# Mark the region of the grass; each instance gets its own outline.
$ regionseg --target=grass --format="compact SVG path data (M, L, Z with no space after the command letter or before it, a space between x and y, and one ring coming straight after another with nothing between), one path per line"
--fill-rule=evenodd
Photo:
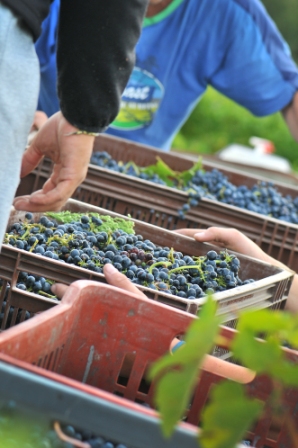
M254 116L247 110L220 94L212 88L208 88L206 93L193 111L189 118L175 138L172 146L182 151L205 154L213 154L227 145L234 143L244 144L250 146L248 141L251 136L256 136L269 139L274 143L276 149L275 153L289 160L293 169L298 172L298 144L292 137L280 113L277 113L270 116L260 118Z

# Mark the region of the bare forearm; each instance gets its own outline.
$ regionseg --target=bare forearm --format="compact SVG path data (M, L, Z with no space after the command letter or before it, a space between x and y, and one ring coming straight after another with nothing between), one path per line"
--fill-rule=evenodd
M293 98L292 102L281 111L283 116L292 135L295 140L298 141L298 93L297 91Z

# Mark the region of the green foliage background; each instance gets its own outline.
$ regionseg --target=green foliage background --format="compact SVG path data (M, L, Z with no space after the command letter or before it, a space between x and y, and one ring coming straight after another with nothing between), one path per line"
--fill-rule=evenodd
M212 154L226 146L232 143L237 143L249 145L248 140L252 135L272 140L276 148L276 153L288 159L291 163L294 170L298 172L298 143L292 138L282 117L279 113L266 117L259 118L254 116L248 111L209 87L207 91L175 138L172 147L184 151L207 154ZM289 45L296 63L298 62L298 0L263 0L265 6Z

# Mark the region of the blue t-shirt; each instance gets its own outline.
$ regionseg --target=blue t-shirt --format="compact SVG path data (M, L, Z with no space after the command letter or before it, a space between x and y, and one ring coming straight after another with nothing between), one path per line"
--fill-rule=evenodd
M57 85L56 52L56 41L60 4L60 0L54 0L51 6L49 14L42 24L42 32L35 45L37 55L38 55L40 66L40 90L37 110L43 110L49 117L55 113L60 109L56 85Z
M154 17L145 19L141 36L136 48L136 64L122 98L119 114L106 133L157 147L164 150L169 150L173 139L209 85L258 116L268 115L280 110L288 104L298 89L298 69L291 57L290 50L259 0L189 0L174 0L166 9ZM58 2L55 0L50 15L44 23L44 31L36 46L41 63L41 90L39 107L49 115L58 110L58 101L54 81L56 74L53 37L58 15Z

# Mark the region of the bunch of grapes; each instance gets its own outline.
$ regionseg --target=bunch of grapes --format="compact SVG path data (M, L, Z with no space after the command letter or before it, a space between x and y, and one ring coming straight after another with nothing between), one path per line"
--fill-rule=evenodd
M53 282L43 277L30 274L26 272L21 271L18 276L18 279L16 284L16 288L25 291L30 292L53 299L58 301L57 297L51 293L51 286ZM7 303L8 294L10 290L11 285L7 282L0 279L0 293L4 287L5 289L0 315L0 328L3 321ZM29 311L24 311L24 313L22 309L19 309L16 317L15 324L16 325L23 321L31 318L32 317ZM11 327L13 315L15 310L14 306L10 306L9 309L7 319L5 325L5 330Z
M95 436L92 432L79 430L75 429L72 425L64 425L62 428L63 432L70 437L80 441L87 442L90 446L90 448L128 448L127 445L115 443L103 437L99 436ZM70 444L63 444L56 448L70 448L73 446Z
M0 327L1 327L4 317L5 309L6 309L8 293L10 288L10 286L7 282L4 286L3 281L3 280L0 279L0 291L4 288L5 288L4 299L2 303L0 315ZM27 311L26 311L24 316L22 319L22 311L21 308L18 312L15 323L17 324L24 320L28 320L31 317L29 312ZM5 326L5 329L9 328L11 325L14 312L14 307L10 306L7 319Z
M116 269L123 273L135 284L183 298L194 299L204 297L208 292L212 293L229 289L254 281L253 279L241 280L239 276L240 266L240 261L234 254L230 254L225 250L217 252L213 250L208 251L204 256L192 257L168 247L158 246L148 239L144 239L141 235L130 234L121 229L109 232L101 230L102 221L96 216L81 215L79 220L64 224L58 224L44 215L37 224L32 221L32 214L26 213L26 219L22 222L14 223L9 231L5 236L4 242L24 250L65 263L78 266L99 273L103 273L103 266L108 263L113 264ZM40 277L37 288L42 285Z
M166 185L166 182L160 178L160 176L156 173L150 173L150 174L142 172L136 164L132 162L125 163L121 162L118 162L110 156L107 152L103 151L97 151L93 153L91 159L91 163L100 167L108 169L117 172L129 175L130 176L153 182L160 185Z
M31 292L50 298L57 298L51 292L51 286L54 282L42 276L35 275L22 271L18 274L18 281L17 279L16 287L21 290Z
M181 219L185 219L185 214L189 211L191 207L196 207L202 198L207 198L244 209L291 223L298 224L298 197L293 198L289 195L283 196L274 185L272 182L261 181L257 184L250 188L244 185L236 186L229 181L228 177L216 169L206 172L200 168L192 175L191 179L182 186L179 184L173 187L188 193L188 201L178 210L178 214ZM115 161L107 152L95 152L91 160L91 163L111 170L147 180L158 184L165 185L165 182L156 174L149 175L144 173L132 162L125 164Z

